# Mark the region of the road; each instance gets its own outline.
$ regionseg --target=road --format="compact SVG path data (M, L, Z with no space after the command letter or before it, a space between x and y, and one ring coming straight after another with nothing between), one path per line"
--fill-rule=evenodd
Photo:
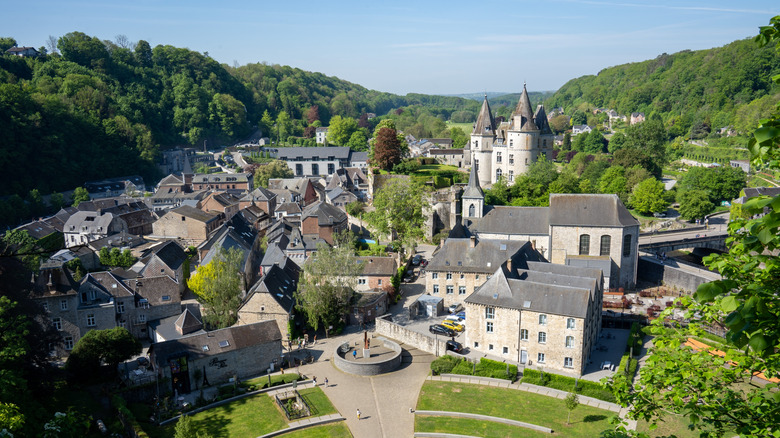
M700 228L688 231L684 230L660 234L650 234L639 236L639 245L655 243L674 241L693 238L703 235L711 236L716 235L721 235L726 236L728 232L729 212L724 212L710 216L708 228L704 230Z

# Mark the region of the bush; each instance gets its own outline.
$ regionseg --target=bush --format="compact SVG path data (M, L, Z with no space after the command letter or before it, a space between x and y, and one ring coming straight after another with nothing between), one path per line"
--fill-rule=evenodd
M433 375L438 375L450 373L462 360L450 355L445 355L438 358L431 363L431 368Z
M638 322L633 322L630 331L627 341L626 352L630 352L633 346L633 355L637 356L641 353L641 349L643 344L644 333L641 328Z
M473 365L470 361L462 360L450 371L454 374L467 375L472 375Z
M507 370L507 363L496 361L484 358L481 358L479 364L476 365L475 375L479 376L503 379L514 381L517 377L518 369L516 365L509 365Z
M569 377L545 372L543 374L536 370L525 369L521 382L531 384L548 387L568 392L575 392L582 395L610 402L616 402L614 395L600 383L583 380L579 380Z

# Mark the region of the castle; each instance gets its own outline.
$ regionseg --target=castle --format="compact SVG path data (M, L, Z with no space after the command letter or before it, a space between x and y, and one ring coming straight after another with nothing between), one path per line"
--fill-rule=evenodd
M515 176L525 173L531 165L542 155L549 157L553 150L553 134L549 126L543 104L537 107L536 112L532 112L530 101L525 84L518 103L509 121L502 122L497 126L486 97L485 97L465 154L469 159L473 156L473 164L477 171L480 184L484 186L496 183L502 176L511 186Z

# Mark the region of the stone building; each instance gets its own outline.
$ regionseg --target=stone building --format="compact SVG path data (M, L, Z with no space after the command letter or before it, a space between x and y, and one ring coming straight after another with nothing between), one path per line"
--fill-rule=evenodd
M282 263L271 265L257 283L252 287L238 311L238 324L252 324L260 321L271 320L275 321L283 339L288 339L288 327L290 322L294 320L295 301L294 296L301 270L291 259L287 258Z
M466 311L469 316L466 343L468 347L490 356L548 370L561 371L581 375L585 369L593 346L597 341L600 329L602 287L603 281L600 269L570 267L545 263L527 262L528 269L518 269L511 260L497 268L492 277L465 300Z
M494 183L503 177L511 185L515 177L526 172L531 164L541 156L551 156L553 148L553 135L548 123L544 108L541 104L533 113L525 84L517 105L509 120L497 125L486 97L485 98L464 154L472 160L478 174L480 184L487 185Z
M361 292L375 289L380 290L390 285L391 278L397 271L398 267L394 258L390 257L364 256L366 257L356 257L358 262L364 265L363 272L357 278L356 290Z
M234 377L241 379L266 372L282 355L281 335L274 321L263 321L253 324L234 326L201 334L194 335L150 345L149 353L152 364L173 387L169 388L180 394L188 393L207 382L212 385L219 385ZM200 378L196 383L194 370L200 370Z
M92 241L102 239L111 235L123 232L128 232L128 227L124 220L113 214L109 213L101 214L94 211L79 211L70 216L64 226L64 232L65 243L68 248L85 245Z
M210 234L220 226L224 221L224 215L220 213L205 212L193 207L187 206L181 206L170 211L158 219L153 225L153 236L158 238L179 239L186 245L197 245L206 240Z
M342 210L332 205L322 202L318 202L305 208L302 214L301 227L301 233L305 236L315 236L323 240L332 245L336 234L346 230L348 225L347 214Z

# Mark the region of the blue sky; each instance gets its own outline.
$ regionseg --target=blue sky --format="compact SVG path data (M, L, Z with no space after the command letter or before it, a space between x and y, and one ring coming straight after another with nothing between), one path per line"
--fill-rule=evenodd
M335 76L373 89L401 94L411 93L448 94L494 91L517 92L527 80L529 91L555 90L572 78L595 73L605 67L654 58L661 53L712 48L753 35L775 15L780 14L776 1L666 0L589 1L585 0L489 1L295 1L243 1L159 0L95 1L32 0L5 2L0 20L0 36L14 36L20 45L42 47L50 34L57 37L76 30L108 41L123 33L132 41L147 40L151 45L168 44L210 54L217 61L233 65L261 62L286 65Z

